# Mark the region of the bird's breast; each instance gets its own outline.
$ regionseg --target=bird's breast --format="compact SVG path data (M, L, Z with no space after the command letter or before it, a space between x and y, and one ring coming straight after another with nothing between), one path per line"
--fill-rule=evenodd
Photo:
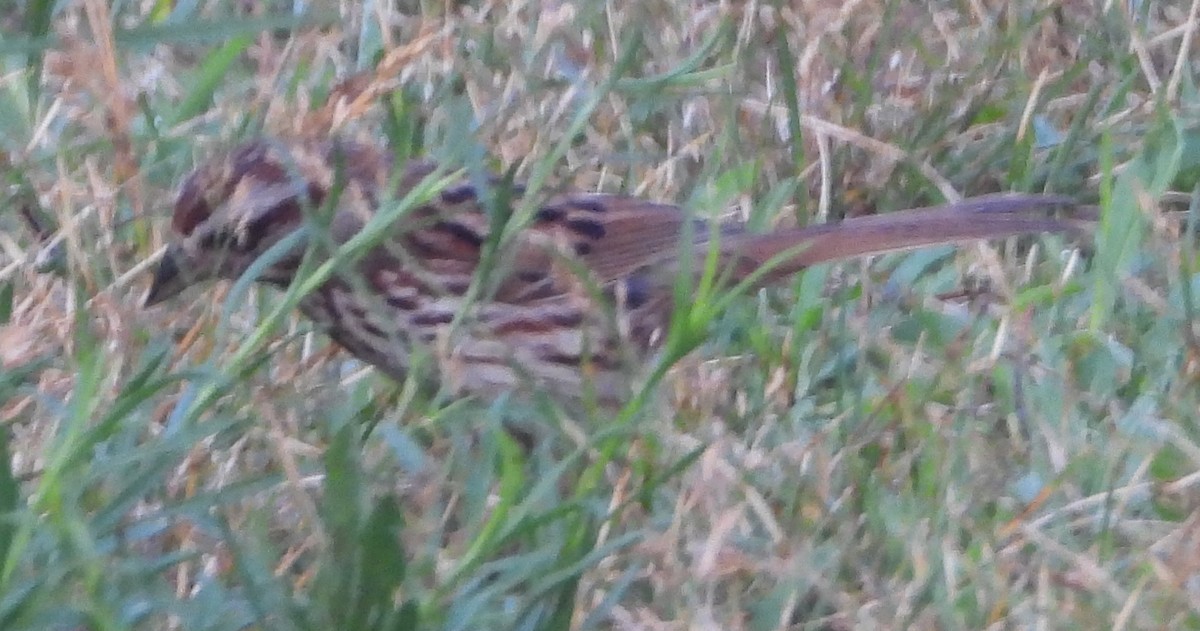
M349 278L336 276L301 301L300 310L356 358L374 366L395 379L404 380L412 370L429 371L440 383L456 392L486 396L540 389L568 397L593 396L602 401L618 400L627 395L636 367L665 325L664 316L646 317L647 304L635 299L638 309L627 312L617 307L629 298L622 292L593 295L567 294L518 303L467 297L467 292L449 292L414 273L378 269Z

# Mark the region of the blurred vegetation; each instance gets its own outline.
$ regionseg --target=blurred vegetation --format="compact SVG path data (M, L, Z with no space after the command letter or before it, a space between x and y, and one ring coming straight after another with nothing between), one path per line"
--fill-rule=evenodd
M1200 158L1195 67L1197 16L1181 3L991 2L401 2L397 3L21 0L0 10L0 434L0 629L501 629L1200 628L1200 525L1191 496L1200 475L1198 268L1194 235ZM226 306L224 284L148 311L140 307L151 258L168 238L171 193L198 160L260 133L289 137L337 134L388 143L399 156L429 155L469 169L509 172L540 187L629 192L683 203L706 217L745 220L758 229L903 208L996 190L1059 191L1102 208L1096 239L1081 243L1055 238L927 251L812 269L788 286L734 302L703 295L676 319L689 327L661 382L615 417L567 415L549 405L467 401L388 380L351 360L297 316L271 321L281 294L264 288ZM522 450L503 428L513 418L544 428L535 448Z

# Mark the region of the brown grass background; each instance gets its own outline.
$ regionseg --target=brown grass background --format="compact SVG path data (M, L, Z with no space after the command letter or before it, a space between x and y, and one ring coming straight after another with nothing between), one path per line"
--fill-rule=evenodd
M1159 209L1185 207L1191 193L1197 8L1186 2L753 2L311 2L300 16L284 2L78 2L1 7L0 165L6 184L0 209L0 365L13 494L3 589L10 628L346 628L346 568L407 567L382 602L414 602L422 627L686 629L862 628L1194 628L1197 624L1196 431L1195 250ZM715 320L706 347L682 363L629 424L449 400L390 382L348 359L298 317L288 318L248 360L235 357L277 296L265 289L226 311L227 284L146 311L139 305L156 251L167 241L173 188L196 162L255 134L397 142L396 122L417 126L415 152L530 177L548 173L546 187L631 192L767 229L1011 189L1064 192L1138 223L1133 246L1046 239L847 263L811 272L793 286L755 296ZM404 560L382 562L357 521L386 497L404 517L390 530ZM551 434L542 447L520 457L506 450L499 420L524 414Z

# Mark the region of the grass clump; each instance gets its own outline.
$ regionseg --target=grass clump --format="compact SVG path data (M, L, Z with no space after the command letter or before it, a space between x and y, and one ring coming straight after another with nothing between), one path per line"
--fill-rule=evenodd
M1195 489L1200 452L1195 244L1164 209L1196 222L1195 16L1170 3L1141 3L1138 14L1082 3L930 6L918 3L400 3L388 5L199 2L114 4L29 2L0 9L0 368L0 568L0 629L819 628L1196 627ZM1001 189L1061 191L1100 205L1104 218L1093 243L1055 238L890 256L808 270L790 286L733 299L713 294L677 316L690 324L668 371L618 418L566 416L549 407L451 400L410 384L394 384L350 361L286 308L284 294L254 288L226 306L227 284L150 311L139 307L150 255L166 240L173 187L199 159L263 132L284 136L337 134L386 142L401 155L429 155L469 172L508 172L538 188L620 191L685 203L707 218L743 220L760 229L907 207ZM545 428L546 438L525 452L504 429L514 415Z

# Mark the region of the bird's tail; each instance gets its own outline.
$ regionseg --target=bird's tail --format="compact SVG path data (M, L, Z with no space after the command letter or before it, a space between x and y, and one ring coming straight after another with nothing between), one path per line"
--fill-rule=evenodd
M1003 194L978 197L944 205L848 219L840 222L759 234L744 233L723 236L719 248L732 265L735 279L757 272L767 282L785 277L811 265L861 256L932 246L1039 233L1084 233L1095 224L1094 214L1076 207L1068 197L1028 194ZM1055 209L1063 209L1061 216L1054 216Z

